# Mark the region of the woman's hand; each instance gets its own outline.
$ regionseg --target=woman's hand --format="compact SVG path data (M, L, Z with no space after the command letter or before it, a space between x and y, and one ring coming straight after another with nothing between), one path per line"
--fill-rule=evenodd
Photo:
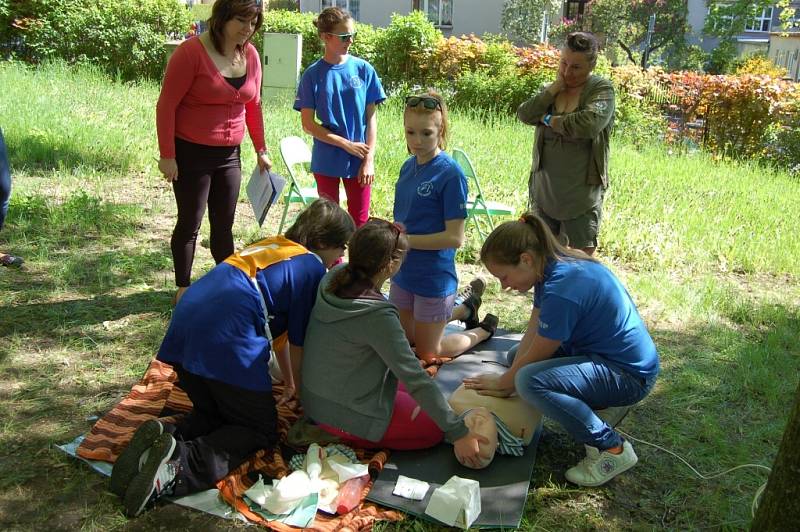
M295 387L287 384L284 385L284 390L281 396L277 402L277 406L283 405L287 403L295 398L295 391L296 393Z
M471 389L476 390L479 395L499 397L508 397L515 391L513 383L509 385L506 382L505 374L482 374L466 378L463 381L466 389Z
M158 164L159 171L163 174L164 178L169 182L177 181L178 177L178 168L177 164L176 159L172 158L160 158Z
M359 157L360 159L364 159L368 156L370 152L370 148L368 144L359 142L355 142L347 141L347 144L345 144L345 150L352 155Z
M272 169L273 164L266 152L262 152L257 154L257 163L261 172L266 172Z
M563 75L560 69L559 70L555 81L548 86L546 90L553 96L555 96L562 91L565 87L565 83Z
M489 440L485 437L471 431L467 434L454 442L454 451L457 459L461 464L474 469L479 469L483 467L483 463L480 452L480 444L488 444Z
M361 165L357 176L359 184L363 187L371 185L374 181L374 161L371 156L367 156L363 161Z

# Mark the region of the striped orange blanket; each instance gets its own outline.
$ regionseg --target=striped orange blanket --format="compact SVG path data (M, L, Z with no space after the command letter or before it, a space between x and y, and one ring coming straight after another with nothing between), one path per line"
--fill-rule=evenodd
M175 383L177 376L168 364L153 360L142 378L125 398L97 422L77 449L77 454L85 459L113 462L128 443L137 427L147 419L158 418L167 421L190 410L192 406L187 396ZM297 529L276 521L268 521L250 510L242 495L252 484L251 473L256 472L270 478L281 478L290 472L278 448L272 449L262 449L217 484L223 499L251 521L273 530L284 531L293 531ZM404 518L402 513L382 508L363 501L371 486L370 482L362 495L362 504L346 515L333 517L319 512L311 530L322 532L371 530L373 523L378 520L398 521ZM301 412L299 404L295 401L278 407L279 421L278 430L283 443L292 424L299 419ZM372 452L357 448L356 453L363 462L369 461L371 470L381 470L389 455L386 451ZM281 386L275 386L273 392L277 399L282 391Z

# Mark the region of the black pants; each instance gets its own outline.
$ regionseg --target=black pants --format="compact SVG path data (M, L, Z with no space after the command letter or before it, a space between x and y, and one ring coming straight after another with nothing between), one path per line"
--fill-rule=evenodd
M176 160L178 168L178 179L172 183L179 215L171 239L171 249L174 263L176 285L180 287L189 286L197 237L205 210L208 204L210 228L210 250L217 265L234 252L232 229L241 181L240 146L222 147L200 145L176 138Z
M174 425L164 427L177 439L177 446L172 458L179 460L180 464L174 495L180 496L212 488L217 482L242 463L257 450L270 447L277 442L277 412L271 392L256 392L193 374L175 364L175 369L179 377L178 385L186 392L193 404L193 410Z

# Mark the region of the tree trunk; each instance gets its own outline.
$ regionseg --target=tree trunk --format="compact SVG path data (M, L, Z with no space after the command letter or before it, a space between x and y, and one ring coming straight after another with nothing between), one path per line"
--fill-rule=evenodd
M797 530L800 522L800 451L800 385L796 393L794 402L766 488L752 524L751 530L755 532L768 531L780 531Z

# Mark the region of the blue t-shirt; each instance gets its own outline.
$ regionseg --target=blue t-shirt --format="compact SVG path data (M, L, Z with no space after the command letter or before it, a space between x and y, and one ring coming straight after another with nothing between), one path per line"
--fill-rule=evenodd
M271 345L263 333L265 323L261 300L254 284L241 269L222 262L189 287L176 306L167 332L156 359L166 362L178 362L186 370L197 375L254 391L270 391L271 387L268 365ZM319 258L311 252L272 265L256 273L256 279L267 306L271 336L275 338L288 330L288 339L291 344L300 346L304 344L305 332L316 296L317 287L326 270Z
M612 272L602 264L584 260L549 261L544 270L544 280L534 286L534 307L540 309L538 332L541 336L562 342L562 349L568 355L598 355L634 374L643 377L655 376L659 371L659 360L656 348L629 294Z
M314 109L317 118L323 127L335 134L354 142L366 142L366 107L370 104L378 104L387 98L378 75L369 63L357 57L349 56L345 64L333 65L320 58L303 72L293 109L300 111L305 108ZM363 160L336 146L314 139L312 153L311 172L333 177L352 177L357 175Z
M418 165L415 155L406 160L400 171L400 175L395 187L394 220L404 224L409 235L431 234L445 231L445 221L467 218L466 204L468 191L466 177L457 163L446 152L442 152L424 165ZM397 274L392 279L400 288L424 297L445 297L457 291L458 280L455 267L455 248L438 250L425 250L411 249Z

